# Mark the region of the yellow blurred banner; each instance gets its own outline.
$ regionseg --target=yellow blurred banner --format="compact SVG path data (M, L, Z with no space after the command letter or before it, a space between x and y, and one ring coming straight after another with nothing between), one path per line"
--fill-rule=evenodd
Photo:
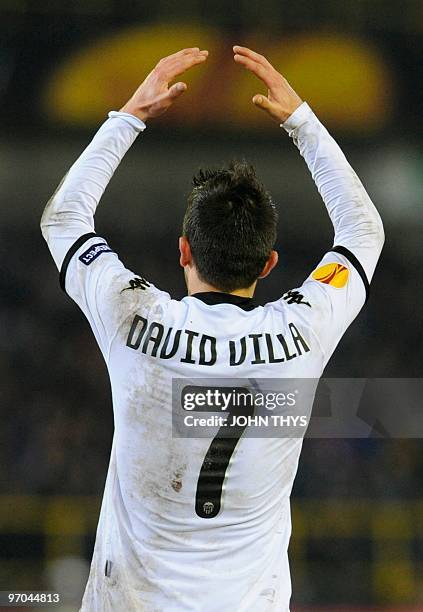
M52 74L42 95L42 106L48 117L52 120L80 126L92 126L103 119L107 111L121 107L160 58L185 47L198 46L210 50L208 63L192 70L183 77L190 87L184 98L159 120L165 122L174 121L193 126L201 122L212 125L219 124L226 128L264 129L272 125L251 103L254 94L265 91L257 79L232 61L232 43L240 43L253 48L264 54L286 77L302 97L306 99L328 126L347 132L362 133L376 131L384 127L390 119L393 105L393 80L390 67L376 47L364 41L344 35L324 32L285 37L281 40L266 38L253 34L244 40L231 41L215 30L197 25L169 24L144 27L135 27L111 34L78 51L64 61Z
M387 605L396 605L392 612L406 611L406 605L419 601L414 610L422 610L423 577L418 545L423 535L423 500L399 500L335 498L329 499L304 499L292 500L293 534L290 545L290 555L297 586L302 584L305 576L313 574L322 560L309 554L310 547L319 543L320 549L337 540L340 551L346 542L357 543L357 557L351 559L351 548L346 547L345 558L346 573L352 562L363 564L365 574L369 577L369 591L374 601ZM100 498L93 496L56 496L4 495L0 496L0 537L29 536L39 535L44 543L37 556L28 546L28 557L8 557L0 555L0 573L10 576L11 584L20 585L23 590L29 587L21 580L26 578L23 569L38 568L53 560L67 556L83 558L87 553L86 540L94 536L100 508ZM335 606L332 612L339 612L340 608ZM368 542L368 546L362 549L363 542Z

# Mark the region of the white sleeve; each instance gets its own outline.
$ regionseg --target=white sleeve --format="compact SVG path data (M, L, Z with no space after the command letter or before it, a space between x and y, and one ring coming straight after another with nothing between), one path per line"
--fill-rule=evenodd
M98 343L107 361L111 342L117 330L130 311L142 303L146 308L161 296L168 296L143 279L127 269L105 239L98 236L94 230L94 215L101 197L121 160L145 125L132 115L112 111L91 142L69 171L46 206L41 221L41 228L57 267L60 271L60 285L80 307L88 319Z
M340 148L306 103L303 103L282 126L287 130L305 160L324 203L334 228L334 243L315 269L300 287L285 294L282 299L307 321L317 336L327 361L347 328L357 315L368 297L369 285L384 243L383 225L378 213L360 180L346 159Z

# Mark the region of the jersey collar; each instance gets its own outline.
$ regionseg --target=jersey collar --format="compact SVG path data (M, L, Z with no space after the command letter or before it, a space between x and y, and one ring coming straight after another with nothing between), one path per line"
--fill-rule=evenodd
M252 298L245 297L227 293L221 292L198 292L190 296L202 301L208 305L225 304L230 304L235 305L242 309L247 311L252 310L256 307Z

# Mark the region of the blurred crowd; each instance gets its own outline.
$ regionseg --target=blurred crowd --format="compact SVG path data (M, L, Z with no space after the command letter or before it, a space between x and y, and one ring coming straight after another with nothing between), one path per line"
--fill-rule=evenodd
M58 275L38 228L23 225L17 234L17 227L2 227L0 241L2 254L0 312L4 332L0 335L0 386L2 398L2 426L0 430L0 492L50 494L99 494L103 488L112 438L113 422L109 384L105 366L87 322L77 307L59 288ZM375 279L372 297L342 341L326 371L326 376L359 377L418 377L421 363L416 322L412 315L417 299L415 280L406 262L391 258L388 248ZM293 495L304 497L414 498L421 494L423 463L419 440L356 439L318 440L305 440L300 467ZM177 297L183 296L182 274L178 274L176 260L168 253L157 259L161 236L152 232L142 248L142 274ZM136 271L138 243L136 235L117 236L110 227L117 249L128 254L131 267ZM276 272L259 290L258 300L275 299L280 293L280 272ZM301 249L289 264L289 280L302 278ZM401 278L401 291L397 290Z

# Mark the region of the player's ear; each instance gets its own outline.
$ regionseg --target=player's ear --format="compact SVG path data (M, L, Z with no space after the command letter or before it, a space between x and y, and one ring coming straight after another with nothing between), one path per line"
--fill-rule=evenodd
M268 259L261 273L258 278L260 279L264 278L269 275L269 274L277 264L278 262L278 255L277 251L273 250L272 250Z
M179 239L180 262L180 264L183 268L192 264L192 258L191 249L188 240L185 236L181 236Z

